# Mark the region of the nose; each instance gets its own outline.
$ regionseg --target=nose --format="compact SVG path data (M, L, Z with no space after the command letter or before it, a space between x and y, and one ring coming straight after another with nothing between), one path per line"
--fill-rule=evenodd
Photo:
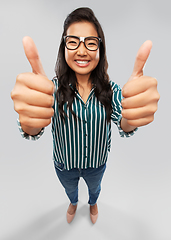
M77 50L77 54L80 55L87 55L86 46L85 48L84 42L81 42Z

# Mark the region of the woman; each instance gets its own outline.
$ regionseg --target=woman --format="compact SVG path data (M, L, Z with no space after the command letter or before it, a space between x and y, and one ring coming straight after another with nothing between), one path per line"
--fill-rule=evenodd
M54 163L57 175L66 192L70 202L67 212L67 220L69 224L72 221L76 212L78 201L78 183L81 176L88 186L89 194L90 216L92 223L96 222L98 215L97 201L100 193L102 178L106 168L106 162L110 148L111 134L111 119L118 127L120 135L128 137L134 134L137 127L145 125L153 121L159 98L157 90L157 81L153 78L143 76L143 67L148 57L152 46L150 41L147 41L140 49L137 56L132 76L122 90L116 83L110 81L107 72L108 65L106 57L106 53L105 40L102 28L91 9L87 8L79 8L68 15L64 23L64 28L55 69L56 73L56 77L51 81L47 78L40 61L37 50L32 40L28 36L23 39L24 50L33 70L33 73L26 73L18 75L15 86L11 94L14 104L14 108L19 114L19 128L23 136L28 139L38 139L42 134L46 126L50 124L52 117L53 153ZM125 98L122 101L122 94Z

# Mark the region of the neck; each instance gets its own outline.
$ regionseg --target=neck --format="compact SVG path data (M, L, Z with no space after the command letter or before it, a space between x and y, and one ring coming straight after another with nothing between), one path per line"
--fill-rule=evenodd
M90 86L91 85L90 74L88 76L86 75L80 75L76 74L76 78L77 78L78 85L85 87Z

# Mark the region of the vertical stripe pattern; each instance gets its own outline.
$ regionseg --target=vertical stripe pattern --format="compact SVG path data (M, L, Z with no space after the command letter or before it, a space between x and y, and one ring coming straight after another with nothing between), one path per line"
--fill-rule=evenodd
M68 117L65 117L65 121L63 121L58 111L58 105L55 94L55 100L53 108L54 108L54 115L52 118L52 125L53 147L53 160L57 163L63 163L65 169L69 170L73 168L78 168L85 169L89 167L97 168L103 164L107 161L108 153L111 147L111 123L107 123L106 116L105 107L99 102L95 96L94 89L92 89L87 100L86 105L83 101L81 97L77 91L76 96L72 104L72 110L76 113L77 121L75 120L73 115L67 107L67 103L64 104L64 110ZM122 117L121 112L122 108L121 103L122 96L120 87L112 81L110 83L113 91L112 102L112 110L111 119L117 126L121 137L128 137L132 136L137 129L132 132L126 133L122 130L120 125L120 121ZM22 137L26 139L36 140L44 133L44 128L37 136L31 136L23 132L19 120L18 121L18 126L21 133ZM56 78L52 80L58 90L58 82Z
M72 106L73 111L76 113L77 119L77 125L73 116L67 107L67 103L64 104L64 110L68 117L65 117L65 123L61 118L58 111L58 106L56 100L54 106L54 115L52 119L53 150L53 159L58 162L63 163L65 169L69 170L73 168L78 168L85 169L89 167L97 168L106 162L108 154L108 151L110 151L111 143L111 124L107 123L106 116L105 108L102 103L97 100L94 93L94 89L92 89L86 103L84 103L81 97L77 91ZM121 90L119 86L113 82L111 82L113 92L113 96L112 101L113 112L111 116L112 121L119 127L118 120L121 119L121 101L122 97L121 94ZM58 82L55 78L52 80L58 90ZM125 134L121 129L120 134Z

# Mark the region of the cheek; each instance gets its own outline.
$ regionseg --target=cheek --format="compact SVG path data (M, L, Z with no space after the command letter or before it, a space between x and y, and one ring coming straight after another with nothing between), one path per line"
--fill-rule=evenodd
M70 51L69 52L66 48L65 51L65 60L67 64L71 67L74 55L74 52Z
M99 50L98 50L94 57L95 60L97 64L98 64L98 63L100 59L100 55Z

